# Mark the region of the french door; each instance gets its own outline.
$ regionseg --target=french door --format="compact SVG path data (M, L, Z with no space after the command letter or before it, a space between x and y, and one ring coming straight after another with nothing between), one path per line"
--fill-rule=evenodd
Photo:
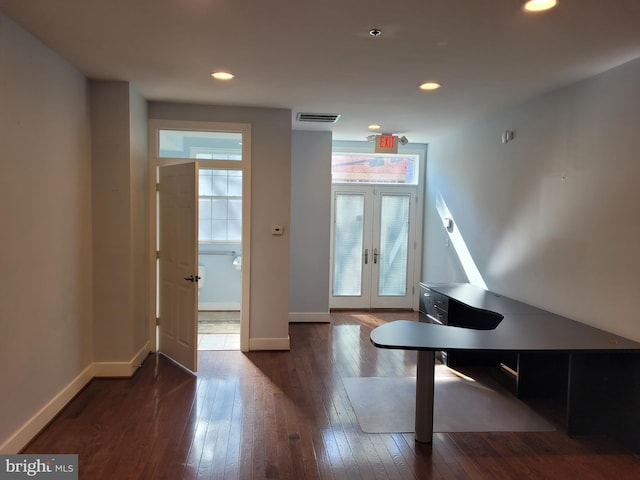
M330 304L331 308L412 308L414 291L412 284L415 252L414 231L415 227L416 187L384 186L337 186L332 188L332 280Z

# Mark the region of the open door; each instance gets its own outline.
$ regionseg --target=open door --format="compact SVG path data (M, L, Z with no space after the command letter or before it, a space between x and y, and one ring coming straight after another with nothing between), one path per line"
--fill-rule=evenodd
M197 228L198 212L196 200L198 196L198 162L159 167L159 305L159 315L158 350L170 358L193 372L197 371L197 295L198 267Z

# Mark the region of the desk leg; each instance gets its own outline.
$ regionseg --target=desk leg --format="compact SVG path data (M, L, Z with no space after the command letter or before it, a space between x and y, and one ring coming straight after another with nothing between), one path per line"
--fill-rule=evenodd
M417 362L416 391L415 439L417 442L426 443L431 443L433 435L433 407L434 399L435 351L419 350Z

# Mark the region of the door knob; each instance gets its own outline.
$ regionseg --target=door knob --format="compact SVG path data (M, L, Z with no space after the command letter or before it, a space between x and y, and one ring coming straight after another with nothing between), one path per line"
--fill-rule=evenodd
M188 277L184 277L185 280L192 282L198 282L198 280L202 277L200 277L196 275L191 275Z

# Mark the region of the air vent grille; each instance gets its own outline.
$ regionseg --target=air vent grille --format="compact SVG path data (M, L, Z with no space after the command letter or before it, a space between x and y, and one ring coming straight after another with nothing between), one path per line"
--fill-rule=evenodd
M329 123L336 123L340 117L340 114L333 114L311 113L298 113L296 117L296 121L306 122Z

